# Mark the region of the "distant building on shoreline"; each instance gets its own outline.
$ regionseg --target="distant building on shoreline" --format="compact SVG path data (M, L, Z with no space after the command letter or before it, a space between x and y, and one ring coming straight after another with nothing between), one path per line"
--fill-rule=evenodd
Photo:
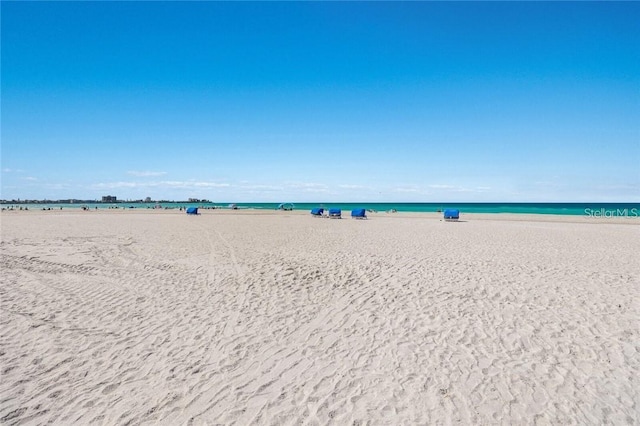
M104 196L100 199L38 199L13 199L9 200L5 199L0 199L0 205L13 205L36 204L107 204L140 203L138 204L151 202L158 203L201 203L199 204L213 203L209 200L205 199L189 198L188 201L184 200L166 200L162 199L154 201L149 197L142 199L133 200L129 199L125 200L118 200L116 196L109 196Z

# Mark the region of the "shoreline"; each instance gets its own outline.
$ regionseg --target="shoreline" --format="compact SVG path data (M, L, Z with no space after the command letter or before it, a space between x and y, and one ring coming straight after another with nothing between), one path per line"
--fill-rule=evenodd
M447 203L439 202L415 202L411 203L393 202L378 203L366 202L313 202L311 203L289 203L295 210L306 211L319 207L330 208L340 208L344 211L350 211L354 209L364 209L370 212L437 213L442 212L446 209L456 209L463 213L492 214L500 213L513 214L535 214L569 216L588 216L596 218L627 217L640 217L640 202L609 202L533 203L495 202L491 203L473 202L451 202ZM3 204L3 209L11 208L46 209L114 209L177 209L191 207L197 207L203 210L278 210L278 203L216 203L195 201L191 202L118 202L114 204L97 202L57 203L52 201L48 203L24 203Z

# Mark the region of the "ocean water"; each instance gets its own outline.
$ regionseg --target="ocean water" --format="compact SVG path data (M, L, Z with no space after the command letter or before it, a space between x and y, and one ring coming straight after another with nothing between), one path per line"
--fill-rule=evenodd
M385 203L351 202L318 202L316 203L294 203L294 210L310 210L315 207L340 208L346 213L356 208L362 208L379 212L394 210L398 212L416 212L433 213L449 209L459 209L461 213L484 213L541 214L587 216L596 218L601 217L625 217L640 218L640 203L511 203L497 203L441 202L419 203L399 203L395 202ZM90 209L108 209L116 206L120 209L136 208L141 209L153 209L156 203L134 203L120 202L116 204L97 203L79 204L2 204L3 208L27 208L31 210L54 209L79 209L84 206ZM204 208L229 208L230 203L173 203L161 203L162 208L176 209L193 206ZM272 210L276 209L279 203L235 203L238 209L259 209Z

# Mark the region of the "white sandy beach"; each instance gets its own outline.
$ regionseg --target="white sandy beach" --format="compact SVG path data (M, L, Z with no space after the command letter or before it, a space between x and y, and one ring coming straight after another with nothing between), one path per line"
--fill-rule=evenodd
M130 210L11 211L1 213L0 350L0 424L18 424L238 424L372 425L427 424L640 424L640 219L605 219L547 216L463 215L461 223L445 223L435 214L370 214L370 220L312 218L307 212L204 210L196 217L177 211Z

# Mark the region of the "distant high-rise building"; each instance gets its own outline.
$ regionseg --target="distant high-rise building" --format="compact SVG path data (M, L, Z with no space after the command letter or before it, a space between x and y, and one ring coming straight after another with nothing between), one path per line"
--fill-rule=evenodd
M103 196L102 198L102 202L105 203L113 203L117 202L117 198L118 197L109 195L107 196Z

